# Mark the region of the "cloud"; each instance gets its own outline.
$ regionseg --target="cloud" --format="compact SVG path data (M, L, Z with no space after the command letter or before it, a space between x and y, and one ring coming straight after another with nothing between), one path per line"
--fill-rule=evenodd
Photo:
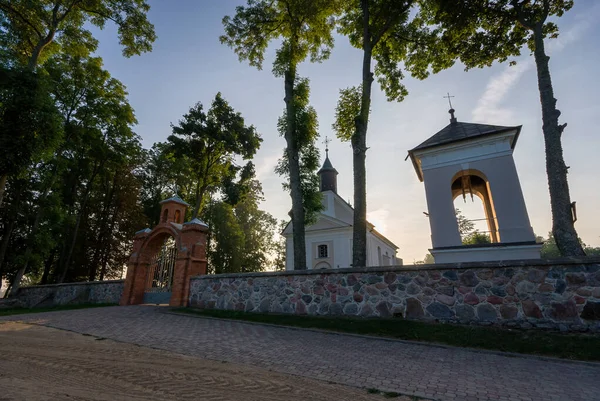
M483 94L480 98L475 109L473 110L472 115L473 120L491 123L501 124L511 120L513 112L511 109L501 107L509 93L523 75L534 66L533 56L524 56L517 60L517 65L513 66L506 66L501 72L490 79ZM592 27L595 20L600 12L600 5L598 3L585 12L578 14L574 17L575 23L567 30L560 33L557 39L550 40L546 40L547 45L546 47L547 53L551 55L560 52L568 45L577 41L584 36L585 32Z
M256 177L261 181L275 176L274 170L280 157L280 155L271 155L269 156L263 157L257 162L255 167L256 171Z

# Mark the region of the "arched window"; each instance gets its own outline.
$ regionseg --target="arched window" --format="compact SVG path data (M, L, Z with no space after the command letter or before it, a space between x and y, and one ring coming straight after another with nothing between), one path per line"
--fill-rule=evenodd
M168 213L168 209L165 209L163 213L162 219L162 223L168 222L167 221Z
M180 223L182 222L180 220L181 214L180 210L176 210L175 213L175 222L179 224Z
M327 258L328 256L328 246L326 245L319 245L318 248L318 257L321 258Z

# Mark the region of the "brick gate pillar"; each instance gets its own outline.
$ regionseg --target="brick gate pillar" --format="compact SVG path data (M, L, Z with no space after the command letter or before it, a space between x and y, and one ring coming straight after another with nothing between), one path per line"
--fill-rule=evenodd
M206 243L208 227L205 223L198 219L194 219L191 221L183 224L180 236L181 245L175 265L170 306L188 306L189 294L190 278L197 275L202 275L206 274L207 265L206 254Z

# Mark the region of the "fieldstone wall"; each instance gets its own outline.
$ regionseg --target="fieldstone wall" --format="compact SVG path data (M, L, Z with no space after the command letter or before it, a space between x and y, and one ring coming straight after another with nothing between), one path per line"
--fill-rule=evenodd
M191 278L189 306L197 308L315 315L338 315L368 317L399 317L418 320L434 320L466 324L499 325L510 327L557 329L563 331L588 331L600 332L600 258L588 258L579 260L487 262L439 265L341 269L202 276Z
M14 298L24 307L46 307L71 304L98 304L103 303L118 304L124 289L124 280L109 280L105 281L59 284L21 287Z

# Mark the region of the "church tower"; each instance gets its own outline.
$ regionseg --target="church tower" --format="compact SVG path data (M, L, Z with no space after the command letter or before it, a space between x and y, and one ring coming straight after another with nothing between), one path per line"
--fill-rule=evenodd
M318 174L320 177L320 191L323 192L329 190L337 194L337 179L338 171L333 167L331 162L328 157L328 142L327 138L325 141L326 145L326 158L322 167L318 172Z

